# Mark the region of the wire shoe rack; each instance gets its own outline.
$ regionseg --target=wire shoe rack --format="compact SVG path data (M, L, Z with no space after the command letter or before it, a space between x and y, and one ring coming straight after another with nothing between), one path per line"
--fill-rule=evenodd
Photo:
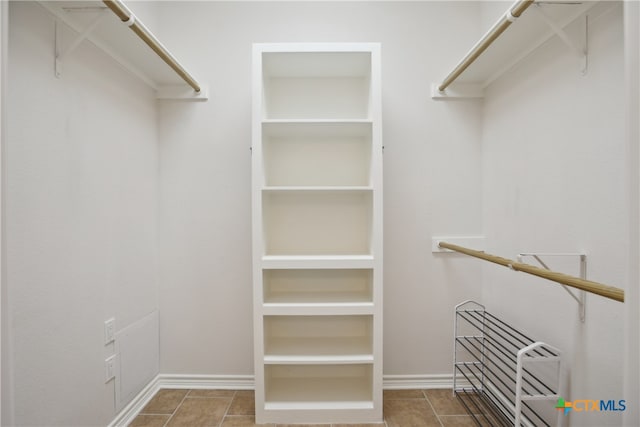
M484 306L474 301L466 301L455 306L454 329L454 393L479 426L560 426L562 411L555 409L555 402L560 398L561 382L561 351L553 346L532 339L497 317L486 311Z

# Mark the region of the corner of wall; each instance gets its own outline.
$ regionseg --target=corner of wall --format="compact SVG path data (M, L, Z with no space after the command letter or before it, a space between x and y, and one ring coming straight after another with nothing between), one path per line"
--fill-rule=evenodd
M5 184L4 173L6 129L6 98L8 57L8 12L9 2L4 1L0 3L0 425L11 425L13 420L11 400L10 361L8 347L9 328L8 327L7 292L5 276L5 242L4 235L5 217L4 188Z
M640 402L640 375L638 363L640 356L640 179L640 35L640 4L636 1L624 1L625 52L625 64L627 104L627 140L629 153L630 187L630 234L631 238L629 254L629 285L626 291L626 300L625 304L626 320L625 378L624 397L628 402ZM640 409L634 404L630 404L624 414L624 425L634 425L640 418Z

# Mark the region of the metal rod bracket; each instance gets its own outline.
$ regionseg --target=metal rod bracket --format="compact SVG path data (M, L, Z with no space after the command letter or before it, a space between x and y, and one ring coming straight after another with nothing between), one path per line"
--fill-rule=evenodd
M55 24L55 76L60 79L62 72L64 59L70 54L85 40L89 37L91 33L104 18L108 14L104 13L108 10L104 8L102 9L97 9L98 14L96 18L69 43L69 45L64 48L62 46L62 26L58 19L56 19Z
M624 303L625 299L625 292L623 289L565 274L548 270L529 264L519 262L493 255L484 252L442 241L438 241L438 247L451 250L457 252L503 266L511 265L514 270L522 272L568 286L574 288L592 293L620 302Z
M583 30L581 31L582 43L582 48L572 40L560 25L555 22L544 9L542 5L536 3L534 8L531 9L537 12L537 14L564 43L580 60L581 72L582 75L586 75L588 68L588 15L585 14L583 18Z
M517 257L519 262L525 257L529 256L534 258L544 269L551 270L545 262L540 257L557 257L561 256L578 257L580 265L580 278L586 280L587 278L587 255L583 253L520 253ZM564 284L561 284L562 288L578 303L578 307L580 320L583 324L585 321L586 307L586 291L578 289L577 294Z

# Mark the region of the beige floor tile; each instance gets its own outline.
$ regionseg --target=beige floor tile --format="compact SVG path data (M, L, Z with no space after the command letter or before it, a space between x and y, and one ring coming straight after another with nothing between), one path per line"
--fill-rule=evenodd
M488 407L486 402L481 398L477 395L472 394L458 394L457 398L465 410L465 415L472 414L478 414L487 413L491 416L492 409Z
M194 427L236 427L255 426L255 393L251 390L177 390L165 389L158 392L130 425L130 427L160 427L166 424L169 427L183 426ZM448 389L428 390L408 389L410 390L384 390L384 415L387 427L441 427L441 422L444 427L463 427L475 425L473 419L466 414L466 410ZM303 427L380 427L386 424L307 424ZM303 426L298 424L278 424L277 427L286 427ZM266 427L275 427L272 423ZM169 419L174 410L174 415Z
M330 424L276 424L276 427L334 427Z
M188 397L213 398L223 397L232 398L236 394L236 390L223 390L201 389L193 389L188 392Z
M228 415L255 415L255 399L252 397L241 396L237 396L233 398L233 399L230 407L228 411Z
M496 418L496 416L493 412L494 409L488 407L485 401L472 394L460 394L457 399L465 402L469 409L465 408L465 413L469 410L473 413L475 418L482 427L490 427L498 425L503 425L504 422Z
M368 423L366 424L331 424L331 427L384 427L384 423Z
M170 415L150 415L140 414L130 423L128 427L163 427L167 421L170 417Z
M255 392L252 390L238 390L237 389L235 397L246 397L250 398L255 399Z
M504 425L504 419L500 418L499 420L493 413L487 413L483 414L477 414L473 416L480 424L483 427L491 427L495 426Z
M457 415L447 415L445 416L440 416L439 418L441 422L444 427L474 427L477 425L471 416Z
M189 390L183 389L164 389L158 391L156 394L142 410L140 414L172 414L185 397Z
M259 425L255 423L255 417L250 415L235 415L229 416L229 415L224 418L224 422L222 423L221 427L252 427L256 426L265 427L272 427L274 424L261 424Z
M384 402L384 418L388 427L441 427L441 425L426 399L400 399L396 400L389 400Z
M383 400L408 399L424 399L424 395L421 390L417 389L409 389L405 390L383 390Z
M183 402L172 417L167 425L169 427L218 427L223 418L231 401L231 398L185 398Z
M464 407L460 402L458 398L454 396L452 390L448 389L428 389L423 391L433 407L436 415L468 415Z

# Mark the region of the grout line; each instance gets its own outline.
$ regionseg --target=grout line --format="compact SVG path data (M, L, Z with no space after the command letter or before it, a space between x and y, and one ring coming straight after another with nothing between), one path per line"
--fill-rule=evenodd
M173 414L171 413L139 413L135 416L137 417L139 415L145 415L162 416L169 416Z
M237 390L234 390L234 393L230 400L228 405L222 418L221 419L220 424L219 422L218 427L220 427L223 425L228 413L231 406L237 395Z
M234 415L228 413L234 401L238 395L238 390L233 390L233 394L230 398L226 396L209 397L195 396L189 396L193 389L189 389L172 413L156 414L152 413L138 414L141 415L169 416L169 417L162 427L167 427L168 425L187 398L194 399L229 399L229 402L225 410L225 412L220 422L216 427L222 427L225 421L229 417L233 417ZM441 427L444 427L441 417L441 415L436 412L434 407L427 395L424 389L419 389L424 397L420 398L386 399L389 400L426 400L434 413ZM381 423L381 427L390 427L383 413L383 422ZM326 427L333 427L335 424L327 424ZM270 427L275 427L278 425L272 423ZM449 416L459 416L455 414L451 414ZM447 416L443 414L443 418ZM156 393L152 398L158 394Z
M185 398L190 399L198 400L217 399L232 399L235 397L235 393L234 395L228 396L188 396Z
M444 426L441 419L440 420L440 416L436 411L433 405L427 395L424 389L421 391L425 399L431 408L437 420L441 427L445 427Z
M189 389L182 399L173 412L167 420L163 426L164 427L166 427L169 423L178 410L181 406L191 391L191 389Z

